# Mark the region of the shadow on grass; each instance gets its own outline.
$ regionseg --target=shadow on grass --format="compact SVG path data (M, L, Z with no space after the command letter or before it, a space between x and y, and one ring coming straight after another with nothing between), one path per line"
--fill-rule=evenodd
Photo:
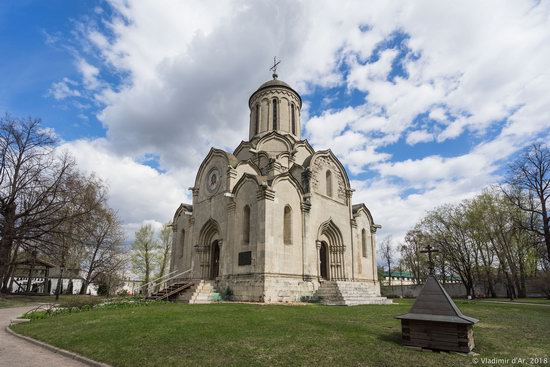
M398 345L398 346L402 346L401 340L401 336L402 338L401 332L397 332L393 331L395 332L389 332L378 336L379 340L387 342Z

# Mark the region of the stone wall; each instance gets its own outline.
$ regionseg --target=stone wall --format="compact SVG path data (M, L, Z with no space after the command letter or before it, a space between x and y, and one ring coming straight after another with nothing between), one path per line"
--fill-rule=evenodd
M397 297L416 298L419 294L423 286L423 285L394 285L390 286L383 286L381 290L382 296L389 297ZM443 286L447 292L451 297L464 298L467 296L466 289L462 283L453 283L451 284L444 284ZM527 297L543 297L542 293L536 289L533 280L527 280ZM490 297L484 284L477 284L475 288L476 297ZM495 286L495 291L498 297L508 297L504 283L497 283Z

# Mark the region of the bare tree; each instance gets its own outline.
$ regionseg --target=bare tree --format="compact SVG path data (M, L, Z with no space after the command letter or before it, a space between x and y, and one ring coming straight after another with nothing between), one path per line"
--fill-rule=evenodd
M388 268L388 276L389 281L388 285L392 286L391 285L391 266L393 262L395 254L394 248L391 246L392 239L389 235L381 241L380 246L380 253Z
M79 204L83 192L75 189L75 185L82 185L82 177L76 171L74 160L67 154L59 154L55 149L55 139L50 132L40 127L40 120L31 118L24 120L7 116L0 119L0 279L3 291L7 290L10 273L10 265L19 248L27 249L32 248L53 247L57 244L53 241L62 230L62 224L67 220L85 214Z
M420 252L427 244L423 233L418 225L408 231L405 237L405 244L400 248L401 257L406 268L408 268L412 273L416 284L422 284L427 277L428 273L427 268L426 257Z
M98 276L107 274L111 274L121 269L124 264L123 252L124 234L120 221L112 210L106 207L103 207L95 211L89 217L82 231L82 240L84 255L81 263L85 276L80 290L80 294L85 294L89 284L95 281Z
M550 185L550 149L546 146L542 144L534 144L527 150L510 166L508 176L506 182L508 185L502 187L502 190L506 196L515 206L529 214L529 220L526 229L530 230L542 237L546 248L546 258L550 262L550 215L549 211Z

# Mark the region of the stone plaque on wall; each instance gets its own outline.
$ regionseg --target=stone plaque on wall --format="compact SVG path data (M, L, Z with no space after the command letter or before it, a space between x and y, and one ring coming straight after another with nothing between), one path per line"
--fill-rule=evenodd
M251 251L248 251L244 252L240 252L238 256L238 265L241 266L247 265L251 265Z

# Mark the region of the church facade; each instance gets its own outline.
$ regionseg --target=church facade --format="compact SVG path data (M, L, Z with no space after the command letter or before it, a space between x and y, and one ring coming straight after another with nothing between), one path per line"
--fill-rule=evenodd
M301 115L302 101L298 92L275 77L261 86L249 98L250 115L249 140L241 142L232 153L212 148L200 166L192 191L193 203L180 205L173 219L173 241L171 261L171 272L185 272L185 278L208 281L218 290L230 289L235 300L263 302L294 302L313 297L325 288L325 294L337 292L357 292L355 303L364 303L381 298L376 265L376 231L380 226L376 225L368 208L363 204L352 205L352 190L345 168L330 149L315 151L306 140L301 140Z

